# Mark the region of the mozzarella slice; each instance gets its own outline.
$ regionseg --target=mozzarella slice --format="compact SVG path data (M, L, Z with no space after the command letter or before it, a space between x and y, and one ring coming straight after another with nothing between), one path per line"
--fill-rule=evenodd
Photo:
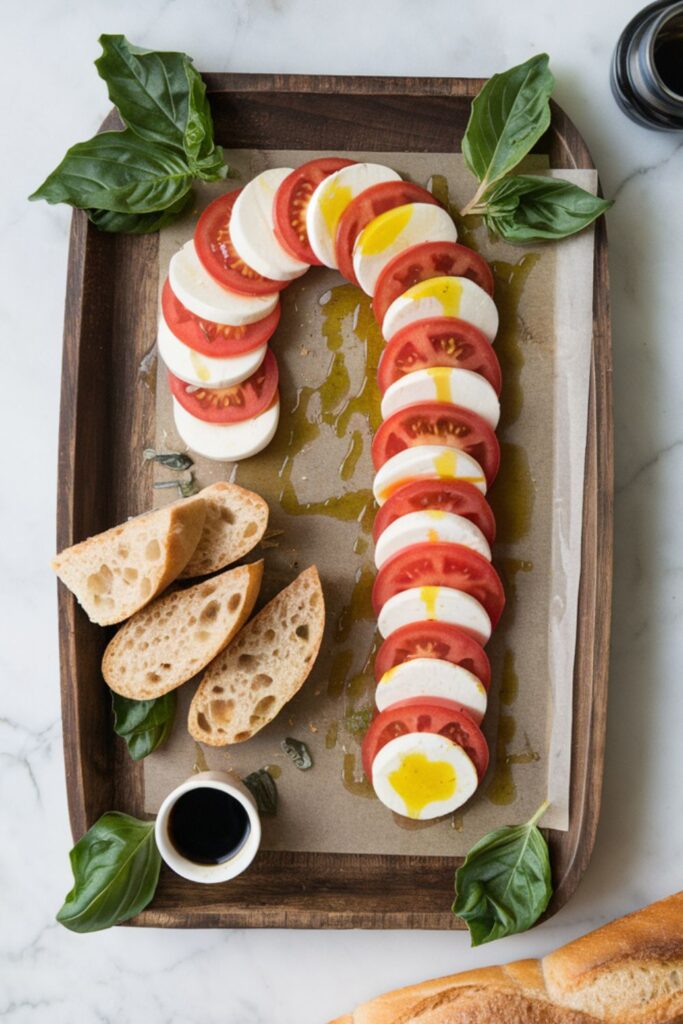
M389 261L396 255L411 246L422 243L440 241L457 242L457 230L451 216L440 206L424 203L413 203L391 209L377 216L361 232L354 243L353 260L354 271L361 288L369 295L373 296L378 277Z
M277 292L263 296L249 296L238 294L218 284L203 267L197 255L193 240L189 240L171 259L169 265L169 280L172 290L183 305L197 316L216 323L233 326L241 326L253 323L269 315L277 305L280 296Z
M403 816L420 820L427 820L451 813L464 804L477 791L478 779L474 764L463 748L448 738L437 733L418 732L402 734L385 744L377 753L372 764L372 785L379 799L391 810Z
M196 386L228 387L241 382L254 373L262 363L267 351L267 343L249 352L233 357L216 358L207 356L196 351L177 338L170 329L163 317L159 317L157 341L161 358L170 371L182 380Z
M375 562L378 569L391 557L400 551L412 545L425 542L448 542L463 545L477 552L490 561L491 557L490 546L480 529L468 519L457 514L438 510L422 510L401 515L385 529L377 540L375 551Z
M175 425L181 438L190 449L206 458L223 462L232 462L247 458L256 454L267 446L273 438L278 425L280 407L278 398L266 411L255 417L235 423L221 424L204 421L192 415L174 398L173 403Z
M325 178L314 191L306 211L306 220L308 239L315 255L326 266L338 269L335 251L335 242L338 223L343 212L352 200L369 187L388 181L400 180L400 175L390 168L375 163L357 163L345 167Z
M485 495L487 489L485 476L478 462L462 451L445 445L419 445L402 450L385 462L376 473L373 488L374 495L378 504L382 505L398 487L415 479L421 478L436 479L461 479L471 483Z
M416 658L402 663L387 671L378 683L375 693L376 706L380 712L398 702L416 698L449 700L463 706L478 725L481 721L487 708L487 692L480 680L472 673L463 667L440 659Z
M273 207L275 194L282 183L292 172L292 168L275 168L263 172L255 177L242 189L233 207L229 227L231 240L237 253L244 262L264 277L274 280L292 280L304 274L309 265L294 258L283 248L274 233Z
M424 280L410 288L391 303L385 315L382 325L383 336L387 340L391 339L400 329L418 320L439 317L456 317L466 321L479 328L492 343L495 338L499 321L497 307L487 292L468 278L446 276Z
M500 403L495 391L489 382L478 373L460 368L446 367L431 367L406 374L395 381L387 389L381 401L381 412L384 419L401 409L413 404L428 401L449 402L468 409L480 415L494 430L497 426L500 416Z
M466 631L483 645L489 640L491 633L491 624L489 616L481 604L469 594L449 587L427 586L413 588L397 593L386 601L378 615L378 628L384 639L401 627L410 623L434 620L455 625Z

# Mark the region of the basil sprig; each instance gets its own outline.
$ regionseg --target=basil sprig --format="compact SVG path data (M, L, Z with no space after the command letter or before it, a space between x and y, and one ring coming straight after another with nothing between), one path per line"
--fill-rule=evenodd
M154 822L145 822L119 812L107 812L91 827L69 853L74 880L74 885L57 915L57 920L71 931L83 933L106 929L131 918L147 906L153 897L158 883L161 861L154 837Z
M176 713L177 699L176 690L162 696L148 700L134 700L112 693L114 720L114 731L125 740L131 757L135 761L143 759L164 743L170 734Z
M173 220L190 201L193 180L215 181L225 178L228 171L221 148L214 143L212 119L204 83L186 53L148 51L131 45L122 35L104 35L99 38L103 53L95 64L124 123L124 131L103 132L70 148L60 164L30 197L54 203L64 202L84 210L100 230L140 234L158 230Z
M526 824L498 829L487 834L473 846L455 876L456 896L452 911L465 921L470 932L472 945L476 946L512 934L524 931L536 922L547 906L552 894L551 872L547 843L536 825L549 806L546 801Z
M479 185L473 197L461 210L462 215L483 215L487 227L507 241L520 243L563 238L582 230L613 204L563 180L529 175L510 176L509 172L526 156L548 128L551 118L549 101L554 83L547 54L539 54L503 73L493 75L474 100L462 144L462 150L466 165L478 179Z

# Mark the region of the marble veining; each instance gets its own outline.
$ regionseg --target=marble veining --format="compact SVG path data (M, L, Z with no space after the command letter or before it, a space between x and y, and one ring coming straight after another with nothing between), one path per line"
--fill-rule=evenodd
M561 5L532 0L519 3L385 0L150 0L146 3L32 0L6 11L1 95L3 127L0 324L4 384L0 413L5 460L1 504L0 768L0 1016L13 1024L126 1024L143 1020L151 1024L320 1024L381 990L441 973L542 953L617 915L681 887L683 819L680 813L683 631L683 416L682 288L681 138L633 126L616 108L608 87L609 57L618 33L639 6L637 0ZM616 554L612 673L603 810L594 858L577 893L561 913L531 933L471 951L464 933L161 932L119 929L86 937L69 933L54 923L54 914L71 882L59 711L55 586L47 564L53 552L60 355L69 216L66 209L24 201L70 144L91 134L107 113L108 101L91 65L100 32L124 32L139 45L188 51L201 69L248 71L438 75L488 75L546 48L558 80L556 95L582 131L600 170L604 192L618 200L608 219L613 310L616 467Z

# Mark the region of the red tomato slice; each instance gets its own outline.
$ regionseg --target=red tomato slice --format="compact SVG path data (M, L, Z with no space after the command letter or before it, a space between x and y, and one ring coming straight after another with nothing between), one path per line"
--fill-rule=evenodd
M378 683L386 671L407 661L418 658L431 658L443 660L462 667L472 672L488 690L490 686L491 672L489 659L481 645L471 636L453 625L433 620L410 623L398 629L383 641L376 655L374 666L375 679Z
M347 159L328 157L311 161L294 170L281 184L275 196L273 209L274 225L274 232L279 242L291 256L303 262L313 265L321 265L309 243L306 224L306 210L311 197L316 187L331 174L355 162Z
M241 383L225 388L197 387L182 381L169 371L168 376L172 394L189 413L202 420L213 423L234 423L255 417L270 407L277 393L279 375L276 359L269 348L262 364L251 376Z
M377 616L386 601L396 594L412 588L428 586L443 586L464 592L475 598L486 609L494 629L499 620L505 604L505 594L500 578L491 564L481 555L462 545L446 542L426 542L410 546L398 552L386 561L379 570L373 585L372 598L374 612Z
M374 467L378 470L390 457L407 448L422 445L445 445L459 449L472 456L482 466L489 487L497 475L500 461L500 451L498 441L492 428L476 413L450 403L426 402L415 404L396 411L383 422L373 438L371 450Z
M373 308L377 321L381 324L391 303L413 285L430 278L442 276L460 276L469 278L493 296L494 282L491 270L485 259L468 247L452 242L426 242L408 248L394 257L381 272L377 281L373 301Z
M443 479L439 480L421 479L412 481L399 487L379 509L376 515L373 528L373 538L375 542L386 528L399 517L412 512L430 510L455 513L472 521L482 532L491 545L495 539L496 527L494 515L489 505L479 489L467 481Z
M426 203L432 205L441 205L435 197L425 189L410 182L402 181L392 181L377 184L366 189L348 204L339 221L335 242L335 252L340 272L347 280L358 286L358 282L353 269L353 249L356 239L360 233L374 218L391 209L411 203Z
M457 318L441 317L421 320L407 325L395 334L385 347L380 360L378 370L378 381L382 394L395 381L408 373L437 366L453 367L471 370L484 376L500 395L502 382L501 368L496 354L487 337L476 326Z
M485 775L489 760L488 746L484 735L468 714L452 702L436 700L414 699L397 703L378 714L372 722L362 744L362 758L364 771L368 779L372 779L372 765L377 754L391 740L407 733L427 732L445 736L463 748L474 764L480 781Z
M174 294L167 278L162 290L162 309L165 322L176 337L190 348L208 357L223 358L244 354L262 346L271 338L279 322L280 316L280 304L267 316L261 320L247 326L233 326L220 324L201 319L186 308Z
M229 224L232 209L241 190L235 190L219 197L208 205L200 217L195 230L194 242L199 260L207 271L218 283L230 290L244 295L265 295L284 289L290 282L272 280L262 276L244 262L236 251L230 237Z

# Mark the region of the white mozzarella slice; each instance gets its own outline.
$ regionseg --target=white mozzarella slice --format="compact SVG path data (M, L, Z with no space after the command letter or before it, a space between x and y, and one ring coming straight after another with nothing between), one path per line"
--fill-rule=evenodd
M278 425L279 415L279 398L264 412L257 416L237 423L221 424L204 421L192 415L174 398L173 403L175 425L181 438L190 449L196 453L210 459L223 462L233 462L253 456L265 448L274 437Z
M385 182L400 180L400 174L385 166L372 163L357 163L345 167L325 178L313 192L306 213L307 234L312 249L318 259L326 266L338 269L335 251L336 232L341 215L352 200L369 187Z
M488 642L491 634L491 624L489 616L481 603L467 593L449 587L433 586L411 588L398 593L387 600L381 609L378 618L378 628L384 639L401 627L410 623L433 620L451 624L459 627L471 635L483 645Z
M172 291L184 306L198 317L224 325L241 326L257 322L267 316L276 308L279 298L278 292L262 296L249 296L238 294L218 284L205 269L198 258L193 240L189 240L171 259L169 265L169 281Z
M182 380L195 386L228 387L241 382L253 374L262 363L267 351L267 343L249 352L232 357L209 357L194 350L176 337L165 322L164 317L159 318L157 339L160 357L171 372Z
M489 544L480 529L470 520L457 514L438 510L420 510L400 516L383 531L377 541L375 551L375 562L378 569L391 557L411 545L427 542L446 542L464 545L491 561L491 552Z
M480 723L486 711L487 703L487 692L480 680L471 672L463 667L441 659L415 658L400 664L387 671L377 685L375 695L377 709L381 711L398 702L416 698L448 700L459 704L466 709L476 723Z
M378 751L372 765L372 784L376 794L383 804L396 813L413 819L428 820L453 812L471 798L478 786L478 777L474 764L462 747L445 736L427 732L404 733L391 740Z
M378 277L389 261L399 253L411 246L428 242L457 242L457 230L451 216L440 206L424 203L412 203L391 209L377 216L362 230L355 241L353 255L353 266L359 285L369 295L373 295Z
M291 172L292 168L274 168L263 172L251 180L241 191L233 207L229 225L231 241L239 257L259 274L272 280L292 280L304 274L309 265L294 258L283 248L274 233L273 204L278 188Z
M479 374L470 370L451 367L431 367L406 374L395 381L387 389L381 401L381 412L384 419L401 409L416 403L433 401L448 402L466 408L479 415L495 430L500 416L500 403L495 391L489 382Z
M487 489L485 476L479 463L470 456L458 449L443 445L420 445L404 449L387 460L377 471L373 485L374 496L378 504L382 505L398 487L415 479L423 478L434 479L461 479L471 483L485 495Z
M382 323L382 331L385 339L389 340L401 329L409 324L422 319L441 317L457 317L479 328L492 343L495 338L499 321L497 307L487 292L468 278L445 276L424 281L410 288L391 303Z

